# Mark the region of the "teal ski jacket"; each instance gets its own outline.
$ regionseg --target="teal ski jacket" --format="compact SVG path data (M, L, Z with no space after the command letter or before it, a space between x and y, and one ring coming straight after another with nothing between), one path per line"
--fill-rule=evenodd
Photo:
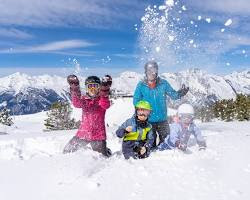
M167 94L171 99L175 100L180 99L180 94L172 88L170 84L164 79L162 79L158 77L156 85L156 87L152 89L148 86L145 80L138 83L136 89L134 93L133 100L134 105L136 105L138 101L143 100L148 101L152 107L152 111L149 118L149 122L161 122L167 120Z

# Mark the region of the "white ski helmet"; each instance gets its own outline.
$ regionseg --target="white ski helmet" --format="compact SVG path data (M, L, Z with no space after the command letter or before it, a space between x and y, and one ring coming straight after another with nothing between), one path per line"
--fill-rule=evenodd
M192 105L188 104L181 104L178 108L178 115L186 114L193 115L194 115L194 109Z

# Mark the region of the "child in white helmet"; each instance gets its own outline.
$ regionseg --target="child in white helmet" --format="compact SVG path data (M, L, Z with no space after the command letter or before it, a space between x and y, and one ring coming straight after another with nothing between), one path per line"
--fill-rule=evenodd
M194 118L194 111L193 107L189 104L183 104L179 106L177 116L176 115L174 121L170 126L170 134L166 139L165 137L164 143L161 144L158 149L160 150L164 150L177 148L183 151L187 151L187 145L191 135L193 135L195 138L200 150L206 148L206 143L204 138L202 137L200 129L196 126L193 120Z

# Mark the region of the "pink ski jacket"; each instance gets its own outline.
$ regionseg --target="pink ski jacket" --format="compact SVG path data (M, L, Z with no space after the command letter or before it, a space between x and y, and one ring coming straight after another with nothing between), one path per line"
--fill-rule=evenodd
M110 106L110 102L108 97L100 96L93 99L89 98L88 96L84 96L80 97L77 95L73 93L72 96L72 102L75 108L82 108L82 119L80 127L77 132L76 136L87 141L106 140L105 120L105 116L106 108L107 110Z

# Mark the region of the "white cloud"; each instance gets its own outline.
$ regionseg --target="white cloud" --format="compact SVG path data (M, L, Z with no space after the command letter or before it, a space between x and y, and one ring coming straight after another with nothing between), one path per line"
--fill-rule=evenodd
M193 7L197 7L203 10L209 11L222 12L230 14L243 14L250 15L250 11L249 13L250 7L249 0L221 0L217 1L213 0L200 1L196 0L190 0L189 2Z
M65 52L59 52L61 51L71 49L84 48L97 45L98 44L91 43L87 41L83 40L65 40L63 41L59 41L43 44L36 46L21 47L5 49L0 50L0 53L48 53L48 52L52 53L63 54L68 54Z
M218 31L211 34L211 40L206 41L202 41L199 45L200 45L201 54L202 53L209 56L210 55L219 56L223 54L237 49L243 46L250 46L250 37L246 35L222 33Z
M143 6L146 3L139 0L130 1L108 0L91 0L87 1L79 0L28 0L0 0L0 25L9 25L34 26L38 27L63 26L75 26L104 27L108 27L122 19L134 19L134 17L138 15L138 12L143 12L144 9Z
M136 58L140 55L133 54L129 54L117 53L118 54L113 54L113 56L123 58L127 58L125 59L129 58L134 59L132 58Z
M14 38L21 39L30 39L34 37L30 34L26 32L19 30L15 28L0 28L0 37Z

